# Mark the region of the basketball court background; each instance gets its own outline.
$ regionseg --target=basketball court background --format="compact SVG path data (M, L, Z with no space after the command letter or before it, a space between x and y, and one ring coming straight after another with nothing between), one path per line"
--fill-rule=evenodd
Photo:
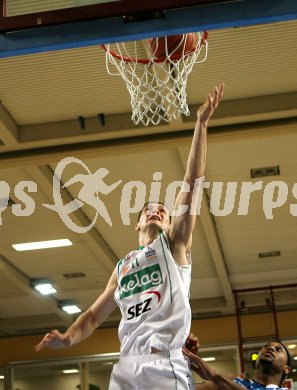
M3 211L0 232L1 273L0 278L0 330L2 337L41 333L55 327L66 328L74 318L65 316L58 306L60 300L74 300L84 311L103 289L117 260L137 245L137 235L131 226L123 226L119 209L122 186L103 199L113 222L112 229L100 216L91 232L82 235L74 233L66 227L57 214L43 207L42 203L52 203L52 181L54 168L63 157L73 156L83 160L92 172L99 168L109 169L108 182L140 180L150 187L154 172L163 172L161 198L170 182L183 179L188 151L198 108L214 85L226 82L224 100L209 126L209 148L205 180L212 182L239 182L234 212L225 217L213 217L209 211L208 200L204 198L201 218L197 222L193 238L193 279L191 291L191 301L194 319L234 314L233 289L294 284L297 278L296 245L297 217L290 215L290 204L297 203L291 191L296 182L297 108L297 6L294 1L254 0L230 1L192 1L187 8L177 1L159 2L159 9L150 9L148 1L136 6L136 2L85 2L99 17L94 19L71 9L83 3L76 1L60 1L59 6L65 15L46 14L57 7L57 2L42 1L43 9L37 1L11 1L6 1L6 17L1 16L0 57L0 156L1 180L9 183L11 202L19 202L13 191L19 181L31 180L37 183L38 191L32 195L36 206L35 212L29 217L15 217L9 208ZM106 71L104 52L98 47L102 43L141 38L209 29L209 54L205 63L195 66L189 78L187 91L191 115L164 125L146 127L132 125L129 96L122 78L109 76ZM287 203L273 211L273 220L266 220L263 210L263 190L252 194L248 216L237 216L240 184L244 181L255 182L262 179L265 185L276 179L288 185ZM18 253L10 246L16 243L67 238L74 242L72 247ZM54 298L44 299L31 289L30 279L48 277L59 290ZM284 288L275 294L278 310L296 310L297 290ZM94 209L86 205L76 212L76 220L86 225L94 216ZM244 298L255 306L265 302L266 295L260 291ZM81 186L77 184L67 188L68 201L76 199ZM77 165L67 168L67 180L77 174ZM116 312L104 325L115 325L120 317ZM276 175L261 177L262 168L275 168L267 171ZM122 17L123 6L131 17L131 23ZM74 273L83 273L81 278L64 277ZM255 178L251 178L251 169L259 170ZM205 192L211 197L211 188Z

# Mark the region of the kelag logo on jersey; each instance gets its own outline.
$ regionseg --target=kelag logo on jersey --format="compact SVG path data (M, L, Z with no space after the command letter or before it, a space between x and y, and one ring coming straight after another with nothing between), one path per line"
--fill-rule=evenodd
M144 291L150 288L155 287L163 283L162 275L161 270L159 264L156 264L149 267L147 267L139 271L132 274L126 275L128 276L123 277L120 283L121 286L120 299L124 298L139 292Z

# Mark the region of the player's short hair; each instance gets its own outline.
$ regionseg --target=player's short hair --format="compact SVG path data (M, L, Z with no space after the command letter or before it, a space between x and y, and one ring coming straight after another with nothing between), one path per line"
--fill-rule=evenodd
M292 363L292 359L291 355L288 350L286 346L280 342L278 341L279 344L285 349L287 356L287 364L290 368Z
M281 346L283 347L286 352L287 356L287 365L290 369L291 368L292 360L291 354L289 352L285 345L278 341ZM280 386L284 386L284 383L287 377L287 374L284 373L282 376L280 384Z

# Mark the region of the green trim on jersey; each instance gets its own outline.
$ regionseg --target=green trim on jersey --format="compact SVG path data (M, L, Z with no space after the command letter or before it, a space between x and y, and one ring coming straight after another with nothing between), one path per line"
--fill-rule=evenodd
M175 374L174 368L171 360L170 353L169 351L168 356L169 362L172 369L172 372L174 376L175 380L175 390L177 390L177 387L178 383L177 378Z
M125 258L123 258L119 260L117 266L117 277L119 274L119 268L120 266L123 262Z
M163 254L166 264L167 271L168 273L170 288L170 292L171 302L173 301L172 290L172 285L171 276L169 270L168 262L166 257L163 243L163 237L166 243L166 240L164 236L164 235L163 231L160 235L161 237L160 241L161 243Z

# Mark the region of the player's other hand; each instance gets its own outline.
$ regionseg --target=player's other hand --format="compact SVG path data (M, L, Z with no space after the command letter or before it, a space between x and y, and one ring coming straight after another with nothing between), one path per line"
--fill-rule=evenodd
M198 337L196 336L191 332L188 336L188 337L185 343L185 348L194 354L197 354L200 346Z
M38 352L46 348L52 349L67 348L71 347L71 337L68 333L68 335L60 333L58 330L52 330L51 332L46 334L40 343L35 346L35 350Z

